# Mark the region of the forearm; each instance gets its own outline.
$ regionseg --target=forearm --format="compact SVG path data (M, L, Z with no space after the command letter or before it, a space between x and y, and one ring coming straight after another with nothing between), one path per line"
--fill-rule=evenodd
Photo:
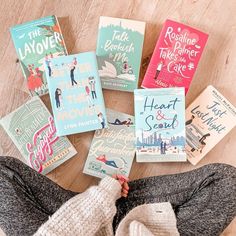
M57 236L62 235L72 236L77 235L83 236L92 235L96 233L100 228L106 225L111 222L116 212L115 201L120 195L121 185L115 180L108 177L103 179L99 185L99 186L89 188L87 191L74 197L67 202L56 212L49 219L45 224L41 226L35 235L36 236L48 235L52 236L57 235Z

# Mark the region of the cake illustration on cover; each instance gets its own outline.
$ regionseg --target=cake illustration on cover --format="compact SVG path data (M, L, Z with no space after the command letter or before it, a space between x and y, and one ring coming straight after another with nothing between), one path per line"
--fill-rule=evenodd
M214 87L210 85L193 101L186 110L186 151L188 160L195 166L216 144L236 125L236 108L218 91Z
M140 65L142 55L142 51L144 38L145 26L145 22L130 20L126 19L116 18L101 16L100 18L96 54L97 54L99 73L101 80L103 88L115 90L128 91L132 92L138 85Z
M174 88L144 89L138 89L134 91L135 107L136 141L136 154L137 162L170 162L186 161L185 144L185 99L184 88L180 87Z
M40 96L48 93L46 78L45 74L51 75L51 59L63 55L67 55L67 52L64 41L58 21L56 16L49 16L47 17L24 23L24 24L14 26L10 30L11 34L25 79L27 83L27 86L32 96L38 95ZM47 66L44 70L44 63L45 61Z
M96 57L95 52L87 52L68 56L62 56L51 60L51 65L52 75L47 77L49 92L54 118L57 130L57 135L61 136L66 135L100 129L107 127L107 122L104 102L100 80L98 73Z
M187 93L191 82L197 67L204 48L208 38L208 35L200 31L186 25L170 20L166 20L160 34L159 38L157 42L152 56L148 67L141 85L144 88L154 88L181 87L185 87L185 93Z
M134 117L130 115L112 110L110 109L106 109L108 121L108 129L97 130L95 133L84 168L83 173L94 176L99 178L103 178L107 175L112 176L113 174L117 174L128 177L131 168L135 153L135 138Z
M21 153L24 158L29 166L38 172L45 175L75 155L77 152L70 142L66 137L58 137L56 134L56 130L53 118L42 101L41 101L39 97L33 97L33 98L0 120L0 123L3 127Z

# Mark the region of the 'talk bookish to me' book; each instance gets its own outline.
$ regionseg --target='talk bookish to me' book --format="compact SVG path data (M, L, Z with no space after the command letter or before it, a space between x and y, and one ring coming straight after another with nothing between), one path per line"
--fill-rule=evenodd
M107 108L108 127L107 129L97 130L94 135L94 136L83 172L90 175L101 178L105 177L107 175L112 176L113 174L117 174L122 175L128 177L131 168L135 153L135 138L134 117L130 115L112 110Z
M184 88L177 88L147 89L138 89L134 91L135 107L136 140L136 152L137 162L153 162L186 161L185 144L185 99Z
M15 26L10 29L12 38L14 43L24 76L27 81L27 85L31 95L43 95L49 92L48 91L47 84L45 74L51 75L51 59L63 55L67 55L67 52L64 41L59 24L57 20L56 16L50 16L25 23L20 25ZM47 66L44 70L44 63L45 61Z
M51 65L52 75L47 77L50 97L57 131L57 135L61 136L71 134L78 133L105 128L107 127L107 122L104 102L100 80L98 73L96 57L95 52L87 52L83 53L59 57L51 60Z
M218 91L214 87L210 85L200 94L186 110L186 151L188 160L194 165L198 163L224 136L236 125L236 108Z
M162 29L146 72L142 84L142 88L175 87L185 87L185 93L187 93L189 87L197 67L199 61L208 38L208 35L200 31L186 25L170 20L166 20Z
M131 20L118 18L107 17L101 16L100 19L96 53L98 58L98 62L99 74L101 78L102 86L103 88L117 90L128 91L132 92L138 85L140 65L142 55L142 51L144 38L145 26L145 22Z
M0 120L1 124L16 146L19 150L26 161L28 165L38 172L44 174L46 174L75 155L77 152L70 142L66 137L58 137L56 134L56 130L53 119L51 115L44 104L39 97L33 97L33 98L17 109Z

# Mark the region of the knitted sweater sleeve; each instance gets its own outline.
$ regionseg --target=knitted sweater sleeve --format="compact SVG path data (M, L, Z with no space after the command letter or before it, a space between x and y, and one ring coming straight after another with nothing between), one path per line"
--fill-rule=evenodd
M120 197L121 187L118 181L110 177L105 177L98 186L91 187L83 193L77 195L69 200L58 209L38 230L33 236L73 236L77 235L84 236L93 235L100 229L111 223L116 211L115 201Z

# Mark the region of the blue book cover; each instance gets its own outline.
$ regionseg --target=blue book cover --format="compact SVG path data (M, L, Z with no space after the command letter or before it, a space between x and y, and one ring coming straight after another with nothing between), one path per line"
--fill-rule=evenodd
M102 87L108 89L126 91L132 92L138 87L139 74L144 38L145 26L145 22L126 19L109 17L101 16L100 19L96 53L98 58L98 62L99 74L101 78Z
M67 51L58 21L55 15L42 18L11 27L10 31L14 44L27 85L28 88L32 96L38 95L40 96L48 93L48 90L46 78L46 74L51 74L51 59L63 55L67 55ZM45 61L48 67L44 68L44 63Z
M136 156L138 162L153 162L186 161L185 144L185 93L183 87L177 88L146 89L138 89L134 91L135 107L136 140Z
M94 135L94 136L84 168L83 173L94 176L99 178L103 178L107 175L112 176L113 174L117 174L128 177L130 172L134 157L135 153L135 132L134 117L130 115L109 109L106 109L108 122L108 129L97 130Z
M83 53L59 57L51 60L51 68L52 72L51 76L47 76L47 80L48 84L50 97L53 113L58 135L61 136L105 128L107 127L107 122L104 101L101 86L100 79L98 74L96 57L95 52L87 52Z

